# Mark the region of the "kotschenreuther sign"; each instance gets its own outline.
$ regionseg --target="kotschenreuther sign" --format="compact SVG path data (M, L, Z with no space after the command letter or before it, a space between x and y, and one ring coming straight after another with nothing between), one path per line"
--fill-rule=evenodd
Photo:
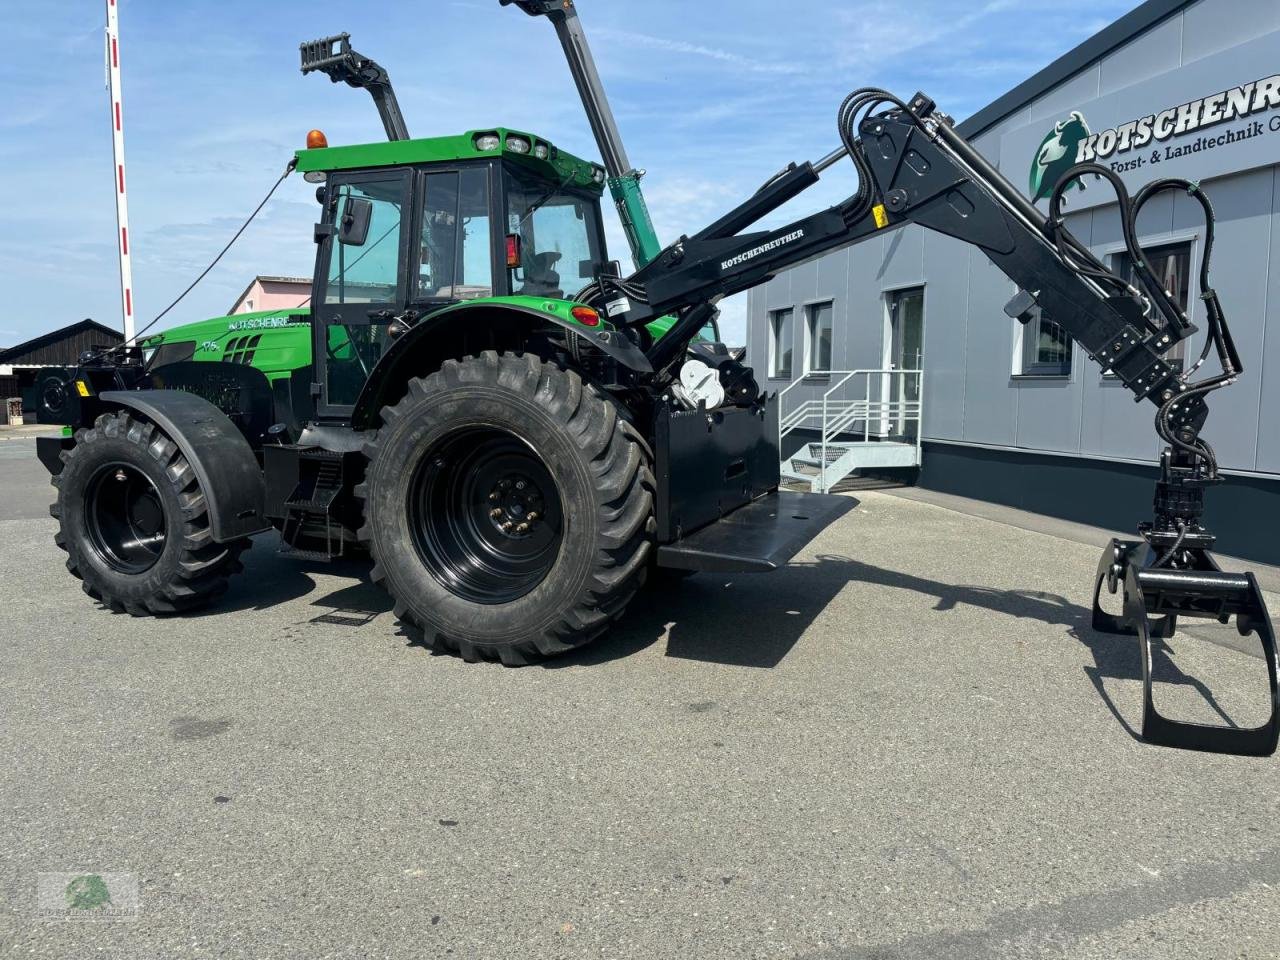
M1273 69L1280 58L1280 33L1274 33L1076 107L1047 126L1044 120L1007 133L1001 140L1001 167L1008 173L1030 162L1028 193L1035 202L1046 199L1064 172L1077 162L1099 162L1121 175L1132 189L1154 178L1169 176L1203 179L1280 162L1280 74ZM1101 189L1071 195L1068 209L1112 202L1111 190ZM1221 81L1243 73L1257 77L1228 86ZM1272 67L1270 71L1252 70L1253 64ZM1176 96L1184 91L1194 94L1183 99ZM1084 187L1078 180L1071 189Z

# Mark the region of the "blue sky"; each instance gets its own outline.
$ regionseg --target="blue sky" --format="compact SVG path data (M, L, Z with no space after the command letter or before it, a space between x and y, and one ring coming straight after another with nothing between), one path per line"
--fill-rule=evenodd
M411 134L425 136L504 124L533 130L575 154L598 155L550 26L490 0L308 1L121 0L122 56L137 316L149 320L207 263L270 186L310 127L324 128L332 145L382 139L381 126L368 95L297 71L298 42L347 29L357 49L383 63L391 73ZM969 115L1134 6L1134 0L993 0L986 2L851 0L725 0L579 0L578 5L633 163L648 170L644 184L659 236L666 242L702 226L742 199L787 162L815 159L836 146L835 111L845 92L872 83L906 96L922 88L958 119ZM0 64L0 159L8 184L0 263L7 304L0 322L0 345L8 345L87 315L113 326L120 324L101 2L67 1L29 5L8 25L7 54ZM164 322L180 323L222 314L254 274L310 275L313 264L314 189L295 174L217 269ZM788 219L832 203L853 190L852 173L838 168L781 214ZM745 297L725 304L726 339L740 341ZM609 209L610 252L623 257L626 245Z

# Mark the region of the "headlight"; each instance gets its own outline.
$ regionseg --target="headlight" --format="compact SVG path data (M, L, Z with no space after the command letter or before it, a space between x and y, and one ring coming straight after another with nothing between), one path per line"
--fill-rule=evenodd
M506 142L506 146L509 151L520 154L525 154L529 152L530 148L529 141L521 137L512 135L508 135Z
M501 141L497 134L491 134L488 133L477 135L474 140L475 148L481 151L491 151L499 148Z
M543 143L536 143L533 152L536 157L540 159L547 159L549 155L549 150L547 145Z
M597 166L593 166L592 180L596 183L603 183L605 179L605 172L603 168Z
M304 173L304 180L309 183L322 184L326 182L328 174L324 171L308 171Z

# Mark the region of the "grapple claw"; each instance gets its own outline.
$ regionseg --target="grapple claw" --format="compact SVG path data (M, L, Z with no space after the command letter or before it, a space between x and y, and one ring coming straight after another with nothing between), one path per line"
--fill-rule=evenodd
M1116 593L1128 564L1128 559L1133 550L1140 546L1140 542L1112 539L1110 545L1104 550L1098 566L1093 597L1092 626L1095 631L1120 635L1137 635L1137 631L1127 624L1125 617L1109 614L1102 609L1100 604L1101 592L1105 583L1110 594Z
M1093 625L1098 631L1138 636L1142 658L1143 690L1142 738L1147 742L1177 748L1236 755L1267 756L1275 753L1280 735L1280 696L1275 635L1263 596L1252 573L1223 573L1207 549L1187 549L1183 565L1177 568L1157 566L1157 552L1147 543L1113 540L1100 561L1094 597ZM1234 615L1240 635L1258 634L1269 679L1269 720L1259 727L1244 729L1170 720L1157 711L1153 697L1153 641L1172 637L1180 616L1229 622ZM1102 586L1114 577L1124 594L1123 614L1115 617L1102 611L1098 603ZM1119 562L1121 571L1112 569Z

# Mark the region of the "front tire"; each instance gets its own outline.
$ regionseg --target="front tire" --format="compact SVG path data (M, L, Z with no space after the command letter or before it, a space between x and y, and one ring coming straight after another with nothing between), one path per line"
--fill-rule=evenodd
M242 569L238 557L249 544L247 537L223 544L213 541L205 495L191 465L172 440L153 424L124 411L99 416L92 428L77 431L75 446L62 453L63 470L51 479L59 494L49 513L60 522L54 542L67 553L67 569L82 581L85 592L114 611L137 615L178 613L204 606L226 591L228 577Z
M513 667L581 646L598 636L620 614L644 580L654 532L654 485L649 448L611 398L573 373L532 355L486 353L445 364L438 372L410 382L405 398L382 411L383 426L365 452L371 458L364 483L356 491L365 500L365 524L360 535L374 556L373 578L392 594L396 615L435 649L459 654L467 660L495 659Z

